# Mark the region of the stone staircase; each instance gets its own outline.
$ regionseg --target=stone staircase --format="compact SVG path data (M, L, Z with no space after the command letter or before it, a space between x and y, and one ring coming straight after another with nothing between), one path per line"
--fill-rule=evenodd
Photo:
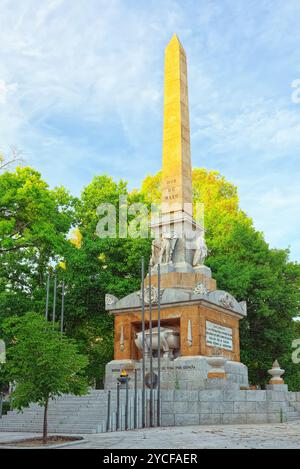
M289 401L286 410L286 419L287 421L300 420L300 402L294 402Z
M229 391L213 390L199 391L161 390L161 424L165 426L176 425L258 423L277 423L296 420L300 420L300 393L289 393L273 391ZM64 395L49 402L48 419L48 433L76 434L95 433L107 432L107 422L109 431L116 431L116 403L117 395L116 390L111 390L110 419L107 418L108 390L91 390L87 395L79 397L70 395ZM0 419L0 431L15 432L42 432L43 424L43 409L37 405L31 405L22 412L11 411ZM129 389L128 394L128 404L127 421L125 417L125 389L120 391L119 430L125 430L125 420L129 429L133 429L136 422L137 428L141 428L141 389L137 393L137 419L134 423L134 391ZM149 426L149 389L146 393L146 426ZM154 409L156 409L156 394L154 390ZM154 412L154 425L156 417L156 412Z
M300 413L296 410L294 406L287 402L288 403L281 403L280 407L282 411L283 422L284 421L289 422L295 420L299 420L300 418Z
M107 432L107 422L108 424L108 431L116 431L117 409L117 390L110 390L110 416L107 420L108 404L108 390L90 390L89 394L83 396L63 395L49 402L48 415L48 433L55 433L80 434ZM42 432L43 426L43 417L44 409L36 404L32 404L21 412L15 411L11 411L0 419L0 431L15 432ZM133 429L135 424L134 419L134 390L128 390L128 403L127 420L125 416L125 389L120 389L120 395L119 418L119 429L124 431L127 424L127 429ZM142 401L141 390L137 391L137 412L136 423L138 428L142 427L141 416L141 405ZM149 389L146 392L146 409L149 409ZM156 405L156 395L154 390L154 405ZM147 413L146 419L149 418Z

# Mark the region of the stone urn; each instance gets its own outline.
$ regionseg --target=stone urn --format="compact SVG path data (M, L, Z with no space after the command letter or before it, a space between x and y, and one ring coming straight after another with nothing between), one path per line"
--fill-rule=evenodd
M272 368L268 370L268 372L271 376L271 378L269 382L269 384L284 384L284 381L281 376L285 373L285 370L281 369L279 364L277 360L275 360L272 366Z
M221 355L221 350L216 348L213 351L213 355L206 358L208 365L211 367L208 373L208 378L212 379L213 378L217 378L226 379L226 373L224 368L225 364L227 361L227 359Z
M160 327L160 349L162 350L164 358L174 358L174 352L178 352L180 345L180 335L178 331L171 327ZM158 328L154 327L152 330L152 351L157 353L158 347ZM145 357L148 358L150 354L150 331L148 328L145 332ZM142 332L138 332L135 336L135 343L138 349L142 352L143 348L142 336Z

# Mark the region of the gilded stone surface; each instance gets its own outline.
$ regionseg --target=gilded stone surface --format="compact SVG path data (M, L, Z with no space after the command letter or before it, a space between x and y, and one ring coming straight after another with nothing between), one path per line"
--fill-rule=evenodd
M169 213L184 210L192 215L192 198L190 142L189 110L188 105L187 68L186 56L185 52L177 36L174 35L167 47L165 53L164 107L163 146L163 176L162 199L162 209L163 213Z

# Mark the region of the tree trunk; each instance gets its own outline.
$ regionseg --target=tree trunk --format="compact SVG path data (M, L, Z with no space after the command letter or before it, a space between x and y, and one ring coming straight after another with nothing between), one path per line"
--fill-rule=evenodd
M47 441L48 425L47 418L48 408L49 398L47 398L45 403L44 410L43 428L43 442L46 443Z

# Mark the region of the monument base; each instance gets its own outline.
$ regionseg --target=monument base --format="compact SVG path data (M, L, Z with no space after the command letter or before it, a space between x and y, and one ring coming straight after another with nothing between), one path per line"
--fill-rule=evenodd
M204 265L201 266L195 267L194 266L193 270L195 273L203 275L208 278L210 278L212 277L212 273L210 268Z
M203 356L188 356L183 357L179 357L173 360L166 358L161 358L161 389L182 390L201 390L207 388L207 378L210 368L207 362L207 357ZM113 389L117 387L118 379L122 370L126 370L129 377L129 388L134 388L134 380L135 370L137 370L137 388L142 389L142 360L131 360L113 360L106 365L105 389ZM227 386L232 386L233 388L248 387L248 368L240 362L227 361L224 367L225 369ZM153 371L157 374L158 367L157 358L153 358ZM148 358L145 361L146 375L150 370L150 362Z

